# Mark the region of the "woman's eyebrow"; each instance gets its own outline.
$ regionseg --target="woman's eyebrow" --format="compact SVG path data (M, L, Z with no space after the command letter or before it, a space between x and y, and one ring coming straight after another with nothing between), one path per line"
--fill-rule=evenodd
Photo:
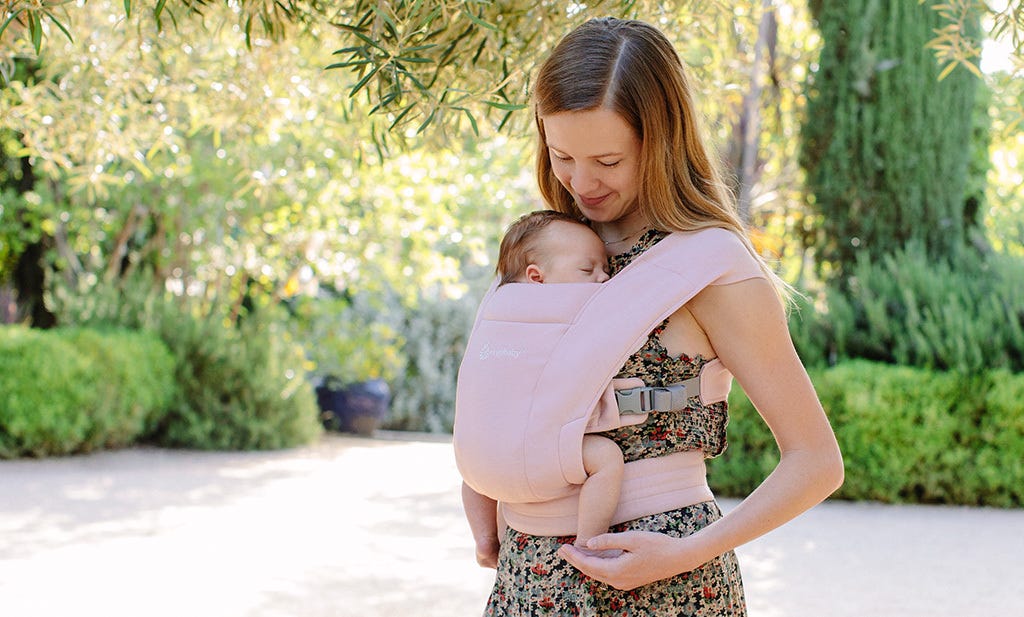
M607 153L592 155L585 158L604 158L609 157L622 156L622 152L607 152ZM566 153L566 151L558 146L548 142L548 148L564 153Z

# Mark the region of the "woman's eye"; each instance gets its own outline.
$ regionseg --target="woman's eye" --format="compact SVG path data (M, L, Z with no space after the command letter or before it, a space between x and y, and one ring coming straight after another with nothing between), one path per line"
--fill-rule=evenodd
M601 161L600 164L605 167L611 168L617 166L620 162L621 161L607 162Z

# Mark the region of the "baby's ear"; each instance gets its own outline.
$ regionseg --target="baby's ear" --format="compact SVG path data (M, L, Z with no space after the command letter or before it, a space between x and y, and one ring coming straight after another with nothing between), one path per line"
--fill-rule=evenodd
M527 281L533 283L543 283L544 276L539 266L535 264L529 264L525 271L525 276Z

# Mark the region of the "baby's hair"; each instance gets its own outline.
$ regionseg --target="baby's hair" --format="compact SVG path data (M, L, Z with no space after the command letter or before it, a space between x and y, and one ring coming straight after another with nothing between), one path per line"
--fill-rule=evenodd
M500 278L499 286L514 281L524 274L529 265L536 262L537 241L543 231L552 223L558 221L581 225L590 229L586 224L579 219L567 214L553 210L538 210L523 215L509 226L500 244L496 273Z

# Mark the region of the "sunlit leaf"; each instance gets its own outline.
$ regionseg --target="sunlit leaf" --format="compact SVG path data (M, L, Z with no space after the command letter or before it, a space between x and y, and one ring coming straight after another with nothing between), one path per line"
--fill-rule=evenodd
M485 104L489 106L500 110L507 111L516 111L524 109L528 107L528 105L524 104L503 103L494 101L484 101Z
M478 26L490 30L497 32L498 28L495 25L485 21L477 16L468 8L463 8L462 13L471 21Z
M71 42L75 42L72 36L68 30L60 21L56 19L53 14L48 12L46 15L50 20L67 38ZM2 34L2 29L0 29L0 34Z
M942 70L939 74L937 79L940 81L944 80L958 65L958 62L953 61L948 63Z
M29 23L28 25L33 46L35 48L36 54L39 54L41 50L42 38L42 28L38 14L35 12L27 12Z
M376 65L351 88L348 96L351 98L355 96L377 73L382 68L381 64Z

